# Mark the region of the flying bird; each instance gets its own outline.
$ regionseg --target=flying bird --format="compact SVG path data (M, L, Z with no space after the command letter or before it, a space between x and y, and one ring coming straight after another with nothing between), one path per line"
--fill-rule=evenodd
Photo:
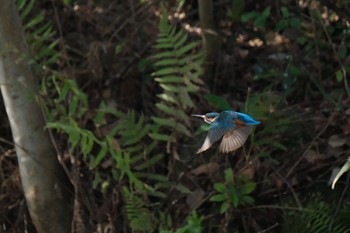
M260 122L254 120L253 118L246 114L229 110L220 113L214 112L209 113L202 115L192 114L192 116L202 118L206 123L210 124L209 131L205 140L201 148L197 151L197 155L198 154L210 148L214 143L222 138L222 140L219 149L221 153L227 153L238 149L244 144L248 137L251 132L251 126L260 124Z

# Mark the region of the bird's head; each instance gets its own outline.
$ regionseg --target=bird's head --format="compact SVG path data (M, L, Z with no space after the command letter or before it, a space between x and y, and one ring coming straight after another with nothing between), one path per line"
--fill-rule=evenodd
M209 124L213 123L219 115L219 113L213 112L209 113L206 113L208 114L202 115L192 114L193 117L196 117L203 118L204 121Z

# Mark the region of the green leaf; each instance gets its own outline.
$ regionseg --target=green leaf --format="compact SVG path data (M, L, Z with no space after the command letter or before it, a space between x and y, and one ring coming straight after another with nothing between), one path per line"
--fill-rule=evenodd
M289 11L287 7L283 6L282 5L281 10L282 15L284 18L288 18L290 14L289 15Z
M222 214L226 212L229 208L230 207L229 203L225 202L223 202L220 209L220 214Z
M244 9L245 4L245 0L232 0L231 3L230 9L231 11L231 19L234 23L238 20L242 13Z
M84 155L88 155L91 151L94 145L94 137L91 131L86 131L85 141L83 144L83 140L81 144L82 148L82 151Z
M270 16L271 6L269 6L265 8L262 14L262 16L264 16L266 18Z
M344 45L340 45L339 48L338 52L340 59L345 59L347 55L347 49Z
M175 184L175 189L179 191L184 194L188 194L192 193L192 191L183 185L181 184L177 184L176 186Z
M178 76L162 76L164 77L155 78L155 82L156 81L160 83L182 83L184 82L182 78Z
M154 62L154 66L160 67L167 66L175 66L179 65L179 60L175 58L166 58L168 59L163 59L155 63Z
M151 157L141 164L135 167L135 170L141 170L152 167L155 164L161 160L164 156L163 154L158 154L156 155Z
M179 97L184 109L189 108L195 107L194 106L193 102L190 96L189 95L189 91L186 90L182 88L180 88L179 91Z
M294 17L290 19L289 22L289 23L291 26L292 27L296 29L301 29L301 22L299 18L295 17Z
M226 169L225 172L225 181L228 182L232 182L233 180L233 173L232 169L228 168L230 169Z
M170 115L176 116L177 114L176 110L175 109L164 104L159 103L157 104L156 105L157 108L165 113L169 114Z
M92 184L94 190L95 189L99 186L98 185L102 182L102 180L98 171L96 171L94 177Z
M178 33L177 34L175 39L174 37L174 41L178 41L174 44L174 49L178 49L182 47L185 43L188 37L188 35L183 33L182 29L181 31L180 29ZM180 38L179 40L177 39Z
M341 70L337 70L339 71L336 71L336 80L339 82L343 80L344 76L343 77L343 72Z
M67 86L67 82L60 91L59 88L55 88L58 90L59 96L58 101L62 101L66 99L69 92L70 87L69 86L68 84Z
M175 53L176 51L177 56L180 57L182 56L193 49L198 46L198 43L197 42L194 42L190 43L184 46L178 50L174 51Z
M156 45L152 46L157 49L168 49L173 48L173 45L172 44L164 43L159 43L159 40L158 42L157 40L158 43Z
M270 15L271 6L269 6L265 8L261 15L260 15L255 19L254 24L256 27L261 28L265 27L266 21L267 19Z
M156 40L156 44L165 44L163 43L167 44L171 43L172 39L171 41L171 38L168 37L166 33L160 33L157 39Z
M174 98L173 94L168 92L169 93L163 93L158 95L159 98L167 102L174 103L172 104L177 104L177 100Z
M151 196L152 196L163 199L167 197L167 195L162 192L154 190L148 190L147 193Z
M72 116L75 114L76 114L79 101L79 100L76 95L73 95L69 104L69 115Z
M157 141L154 141L150 143L150 145L149 143L145 149L145 155L147 155L151 153L156 147L157 149L158 143Z
M224 194L216 194L212 196L209 200L215 202L222 202L226 200L226 198Z
M190 133L189 129L186 128L186 126L180 123L176 123L175 127L174 128L176 131L189 137L191 137L191 131Z
M214 185L214 189L219 192L224 193L226 188L224 184L222 183L215 183Z
M238 207L240 200L239 194L238 194L236 190L232 185L230 188L229 195L230 201L233 205L234 207Z
M149 136L153 139L159 141L163 141L168 142L173 141L173 138L169 135L162 134L156 133L150 133Z
M24 30L26 30L32 28L36 25L44 21L44 15L45 14L41 13L39 14L35 17L31 19L28 23L24 25Z
M248 204L254 204L255 200L250 196L243 196L242 198L242 202Z
M28 4L26 1L22 1L25 3L23 4L27 3L25 8L24 9L20 14L20 16L22 20L31 12L35 3L35 0L30 0ZM21 6L21 8L23 7L25 6Z
M252 12L246 13L242 15L241 20L244 24L245 23L253 19L254 17L255 19L258 14L259 16L259 13L254 11Z
M168 68L163 68L153 73L152 75L159 77L160 76L166 75L170 75L174 74L179 73L179 67L166 67Z
M180 87L178 86L166 84L160 84L160 85L164 90L172 92L178 92L180 91Z
M241 192L243 194L248 194L252 193L255 189L256 187L256 183L252 182L250 182L246 183L243 187L243 188Z
M146 173L139 172L135 172L135 175L138 177L146 178L157 181L164 182L169 180L167 176L162 175L158 174Z
M91 169L93 169L97 167L105 156L107 152L107 148L106 146L102 146L99 152L96 157L97 158L92 159L91 161L92 163L90 165Z
M75 148L79 142L79 141L81 137L81 135L78 129L75 129L71 127L67 133L68 133L68 137L69 143L70 143L72 148Z
M165 5L161 5L161 10L162 14L159 26L160 31L167 31L169 27L167 15L167 11L165 7L163 6Z
M174 55L173 51L166 51L158 53L155 55L151 56L151 59L155 59L153 60L157 59L170 58L174 57Z

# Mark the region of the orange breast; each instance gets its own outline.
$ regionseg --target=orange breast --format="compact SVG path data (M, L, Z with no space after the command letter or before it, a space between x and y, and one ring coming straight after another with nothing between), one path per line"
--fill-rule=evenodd
M246 126L246 125L243 121L236 119L235 118L235 123L237 127L239 127Z

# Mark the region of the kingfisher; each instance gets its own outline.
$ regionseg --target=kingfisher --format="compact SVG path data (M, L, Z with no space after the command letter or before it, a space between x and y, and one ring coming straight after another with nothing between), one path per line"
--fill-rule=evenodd
M192 114L193 117L203 118L204 121L210 125L209 131L201 148L197 151L197 155L198 154L210 148L214 143L222 138L221 145L220 143L219 151L223 153L228 153L235 150L239 148L244 144L251 132L251 126L261 124L250 116L246 114L229 110L227 110L220 113L215 112L207 113L203 115Z

